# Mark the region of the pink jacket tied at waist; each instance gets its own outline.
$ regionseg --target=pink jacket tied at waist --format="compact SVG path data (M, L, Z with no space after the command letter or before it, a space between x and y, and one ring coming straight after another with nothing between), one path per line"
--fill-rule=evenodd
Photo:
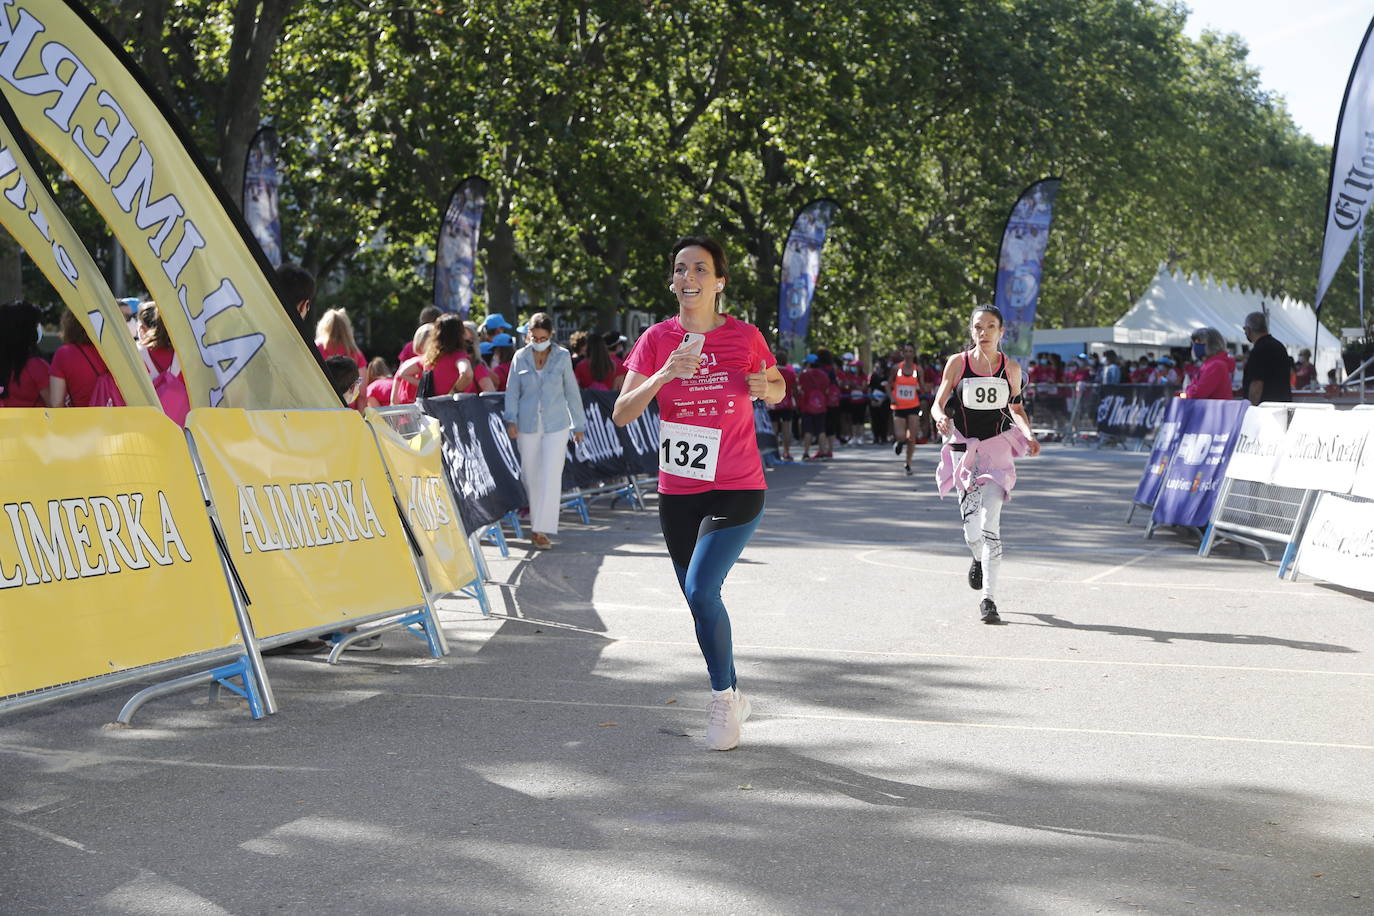
M989 439L966 438L956 430L952 432L951 439L943 446L936 472L937 487L942 497L952 488L965 492L976 486L990 481L999 484L1009 497L1016 480L1014 458L1026 454L1029 448L1029 442L1019 428L1013 426L997 436ZM951 447L954 442L966 444L966 450L962 453L955 452Z

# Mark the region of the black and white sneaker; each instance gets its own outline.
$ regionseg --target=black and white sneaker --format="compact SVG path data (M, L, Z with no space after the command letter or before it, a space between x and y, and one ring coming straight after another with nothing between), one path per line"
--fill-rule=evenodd
M981 620L986 624L999 624L1002 622L997 610L995 603L989 598L983 598L980 604Z
M983 571L981 561L977 560L973 560L969 569L967 579L970 588L974 590L981 590L983 585Z
M906 443L904 439L896 439L894 442L894 454L900 455L902 450Z

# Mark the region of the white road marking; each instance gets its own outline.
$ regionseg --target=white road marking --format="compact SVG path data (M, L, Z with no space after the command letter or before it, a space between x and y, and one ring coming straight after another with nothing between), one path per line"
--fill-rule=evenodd
M1167 547L1158 547L1115 566L1102 571L1082 580L1079 584L1089 584L1097 581L1144 560L1149 559L1170 549Z
M1250 744L1374 751L1374 745L1180 733L968 722L881 716L775 712L769 712L767 720L787 719L975 729L1123 737L1156 738ZM461 702L516 704L607 709L705 713L707 709L676 704L672 706L528 698L408 692L399 692L392 695L421 699L451 700ZM284 691L279 688L278 692L294 693L317 692L308 689L290 688Z
M1084 665L1110 667L1138 667L1143 668L1291 674L1364 678L1374 678L1374 671L1352 671L1279 667L1133 661L1121 660L949 653L884 651L829 647L783 646L737 643L735 649L753 652L766 652L782 654L805 653L824 655L855 655L872 657L978 661L998 663L1017 662L1041 665L1046 664ZM649 645L676 648L698 648L696 642L630 638L574 625L534 618L518 618L494 614L487 620L502 618L538 626L571 631L596 636L616 645ZM471 615L478 618L478 611Z
M11 826L57 843L91 854L96 853L77 841L36 826L8 818L5 822Z
M895 548L877 548L858 554L856 560L875 566L897 569L914 574L927 575L950 575L962 578L966 573L964 569L932 568L886 562L872 558L873 554L895 551ZM1303 583L1292 583L1289 587L1280 589L1265 589L1245 588L1245 594L1268 595L1283 595L1290 598L1301 597L1305 599L1323 598L1348 598L1344 594L1331 590L1315 588ZM1233 596L1238 589L1234 586L1188 585L1171 582L1111 582L1110 588L1144 588L1225 593ZM1000 581L1019 581L1044 583L1044 576L1023 576L1007 575L1004 571L1000 576ZM1057 585L1092 585L1090 581L1058 581ZM1031 550L1017 550L1016 553L1035 553Z

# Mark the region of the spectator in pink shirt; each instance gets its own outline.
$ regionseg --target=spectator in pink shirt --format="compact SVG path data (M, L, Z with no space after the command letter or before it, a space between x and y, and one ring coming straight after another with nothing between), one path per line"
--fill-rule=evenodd
M1190 398L1230 400L1233 396L1232 377L1236 360L1225 350L1225 341L1217 330L1209 327L1195 329L1191 336L1193 357L1202 362L1201 368L1193 381L1180 396Z
M16 301L0 306L0 407L28 407L51 406L49 399L49 366L38 354L37 346L42 334L38 308L26 302Z
M97 348L92 344L84 327L69 309L63 314L60 324L60 332L63 343L54 354L49 391L49 403L53 406L68 406L77 407L100 406L91 404L97 382L108 370Z

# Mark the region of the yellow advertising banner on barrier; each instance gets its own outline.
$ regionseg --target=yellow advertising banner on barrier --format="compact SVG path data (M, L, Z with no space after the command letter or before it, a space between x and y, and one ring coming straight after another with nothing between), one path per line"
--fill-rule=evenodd
M270 408L334 406L338 400L285 310L268 275L270 267L249 239L248 231L183 134L141 82L135 66L78 4L69 0L0 0L0 87L24 129L65 170L102 215L156 301L178 354L192 405Z
M187 421L234 564L247 590L255 632L262 638L424 605L424 598L376 444L357 412L345 408L305 411L249 411L221 408L192 410Z
M121 409L0 410L0 698L239 644L241 637L200 490L181 430L157 408L133 407Z
M437 592L457 592L477 579L473 557L442 466L440 425L434 418L421 415L416 417L420 432L410 438L400 435L380 414L368 414L367 421L376 437L383 458L390 472L399 499L421 548L433 589Z
M81 240L57 206L17 138L22 133L9 106L0 97L0 224L14 237L83 326L103 358L127 406L159 406L159 401L124 319L115 304L115 298Z

